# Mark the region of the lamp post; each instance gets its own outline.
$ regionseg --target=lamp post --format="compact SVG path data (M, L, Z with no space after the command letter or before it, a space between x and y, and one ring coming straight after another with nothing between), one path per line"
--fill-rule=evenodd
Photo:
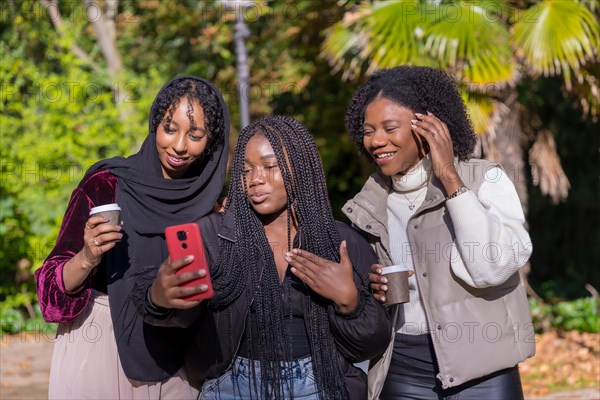
M250 32L244 20L243 10L255 6L255 1L226 0L222 0L222 4L229 10L234 10L236 14L236 23L234 29L234 35L236 59L236 68L239 82L239 86L238 90L239 96L240 124L240 130L247 126L250 122L248 98L249 88L249 74L247 50L245 43L245 38L249 36Z

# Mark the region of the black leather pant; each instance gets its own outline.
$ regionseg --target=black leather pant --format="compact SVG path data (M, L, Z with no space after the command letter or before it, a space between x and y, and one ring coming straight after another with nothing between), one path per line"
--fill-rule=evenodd
M406 399L425 400L429 399L442 400L524 400L518 368L514 367L501 370L480 378L472 380L459 386L444 390L436 376L438 372L430 336L426 335L408 335L396 334L394 346L394 352L387 377L380 398L384 400L395 400Z

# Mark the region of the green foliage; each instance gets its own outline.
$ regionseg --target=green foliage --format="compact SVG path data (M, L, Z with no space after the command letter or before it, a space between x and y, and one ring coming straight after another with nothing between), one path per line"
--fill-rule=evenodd
M534 327L536 333L540 333L549 330L551 326L552 322L552 306L543 302L538 301L536 298L530 297L529 300L529 306L532 317L532 320Z
M600 303L600 299L591 297L577 299L572 301L562 301L555 304L544 303L532 298L528 299L535 329L538 333L550 330L552 328L566 331L575 330L582 332L587 332L596 333L600 332L600 315L599 311Z
M568 302L560 302L553 307L554 318L553 323L554 327L565 330L574 330L597 333L600 332L600 328L598 308L600 305L600 301L592 297L583 298Z
M111 84L97 79L92 72L81 69L77 62L68 53L48 59L50 71L44 71L43 66L30 64L27 60L20 60L18 49L10 48L4 55L7 64L21 64L18 79L4 71L9 77L9 91L3 101L2 141L11 145L4 146L2 152L2 187L13 201L4 205L11 211L7 215L27 220L29 228L37 243L28 242L30 247L36 245L44 249L51 243L68 200L68 195L78 182L87 168L101 158L130 153L145 135L145 124L139 120L120 121L118 108L125 105L114 104ZM147 82L137 81L124 82L118 90L129 90L128 85L145 86ZM64 69L54 73L58 65Z
M52 323L45 322L42 317L39 305L35 304L32 308L34 315L33 317L25 318L21 310L10 306L6 303L0 306L0 334L15 334L21 332L38 332L48 334L56 331L57 325ZM11 303L11 299L8 297L8 303Z
M14 291L4 287L0 288L0 294L2 294L4 298L0 306L0 310L11 309L22 309L33 304L37 301L36 294L26 290L27 286L23 284L21 287L21 291L16 293L10 293Z
M10 308L11 309L4 309L0 311L0 321L1 331L6 333L13 334L20 332L24 324L24 320L23 316L19 310L14 309Z
M89 167L102 158L130 154L138 148L147 131L146 119L152 98L163 78L151 67L142 77L126 71L116 81L90 67L88 62L78 57L70 50L76 36L79 40L79 45L89 43L89 37L75 34L83 30L83 23L74 15L82 10L72 6L63 17L72 29L63 37L58 34L38 2L20 1L7 5L8 14L3 15L0 48L2 55L0 70L2 85L0 104L0 136L2 144L0 148L0 235L1 239L0 260L0 301L19 301L20 287L11 283L21 281L18 274L29 274L41 264L52 248L71 193ZM29 278L26 285L32 296L28 303L35 303L33 281ZM120 103L114 101L119 90L122 94Z

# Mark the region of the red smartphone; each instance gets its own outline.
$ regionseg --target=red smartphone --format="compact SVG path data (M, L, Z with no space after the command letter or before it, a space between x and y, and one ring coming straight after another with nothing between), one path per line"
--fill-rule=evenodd
M177 274L205 269L207 273L205 277L196 279L182 284L181 287L196 286L202 284L206 284L209 289L205 292L183 298L190 301L208 299L213 297L213 288L209 273L209 267L205 253L201 233L198 224L194 223L189 223L166 227L165 232L165 236L168 250L172 261L182 258L189 255L194 255L194 261L178 270Z

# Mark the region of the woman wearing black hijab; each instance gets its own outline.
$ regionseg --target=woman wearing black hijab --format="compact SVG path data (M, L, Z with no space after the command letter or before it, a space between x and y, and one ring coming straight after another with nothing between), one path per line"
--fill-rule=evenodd
M184 332L178 329L153 327L142 322L131 303L131 288L139 277L151 272L152 266L158 266L168 255L163 234L165 226L196 221L210 213L221 191L225 178L228 150L229 118L227 109L219 92L209 81L191 76L175 78L166 84L157 95L151 109L148 135L138 153L127 158L117 157L101 161L90 168L72 195L54 249L35 275L40 305L45 321L59 323L51 370L49 398L188 398L197 395L189 385L182 369ZM123 226L107 224L101 216L89 217L90 208L109 203L119 203Z

